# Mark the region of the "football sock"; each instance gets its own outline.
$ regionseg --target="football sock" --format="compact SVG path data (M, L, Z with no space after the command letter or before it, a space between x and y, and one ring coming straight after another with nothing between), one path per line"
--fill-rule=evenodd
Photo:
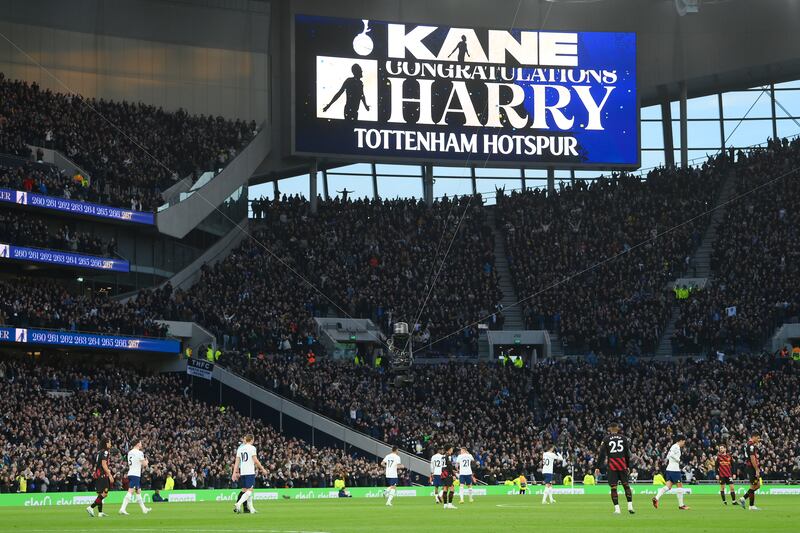
M724 491L720 491L721 498L724 504L726 501L726 499Z
M143 501L142 495L141 494L137 494L136 496L136 500L138 503L142 511L144 512L146 511L146 507Z
M629 509L633 508L632 507L632 491L629 485L628 486L627 484L623 486L626 499L629 504Z
M463 485L460 485L459 488L459 499L463 501L464 494L464 489Z
M255 510L253 504L254 494L253 490L248 493L248 499L247 497L246 504L248 509L252 514Z
M755 504L755 492L752 488L748 491L749 493L749 503L752 508Z
M128 504L129 503L131 498L131 494L127 492L123 498L123 499L120 511L125 512Z
M450 492L449 490L448 503L452 504L453 502L455 491L451 488Z
M680 488L677 493L677 497L679 505L680 507L684 506L684 493L682 488Z
M664 492L665 493L669 490L666 486L662 486L658 491L655 497L657 501L658 500L663 496Z
M237 502L237 506L241 507L247 499L248 497L248 492L244 491L241 496Z
M98 495L95 500L91 505L92 508L97 507L99 512L103 512L103 501L104 497L99 495Z
M730 493L731 501L734 502L736 501L736 495L734 491L731 491Z
M616 486L612 487L611 488L611 498L614 505L617 511L619 507L618 490Z
M388 491L388 503L391 503L394 497L394 493L395 489L392 487L390 487Z

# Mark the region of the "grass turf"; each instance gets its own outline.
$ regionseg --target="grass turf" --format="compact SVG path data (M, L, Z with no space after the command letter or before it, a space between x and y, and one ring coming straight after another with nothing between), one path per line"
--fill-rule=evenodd
M153 512L143 516L136 504L128 505L129 516L117 515L118 506L106 506L107 518L90 518L82 506L0 508L0 530L7 532L43 533L47 532L72 533L87 531L126 531L142 533L175 532L248 532L279 533L327 532L331 533L386 532L502 532L538 529L561 531L589 530L596 532L623 530L640 532L651 531L800 531L800 499L791 495L761 496L756 500L762 512L743 511L737 506L723 506L718 496L687 496L686 502L693 509L679 512L674 495L662 497L660 510L653 509L648 497L635 498L636 515L629 515L625 510L626 504L621 497L622 515L613 515L610 498L606 496L559 496L555 505L542 505L537 495L477 497L474 503L459 504L456 497L457 510L444 510L427 497L397 498L393 507L385 507L383 499L315 500L286 500L258 502L256 515L234 515L230 502L210 503L172 503L152 504Z

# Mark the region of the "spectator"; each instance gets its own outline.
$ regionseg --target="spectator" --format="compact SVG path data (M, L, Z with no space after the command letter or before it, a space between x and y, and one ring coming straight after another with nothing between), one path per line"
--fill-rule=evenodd
M87 99L79 95L57 93L41 89L38 84L6 79L0 72L0 116L5 118L0 134L0 152L28 157L31 153L29 145L44 145L59 151L85 169L92 176L89 181L82 176L78 182L64 178L51 179L25 172L21 181L30 180L30 189L47 182L47 194L63 196L136 209L153 210L162 203L159 192L172 185L178 176L185 176L194 171L212 170L226 163L254 137L255 123L201 115L190 115L184 110L170 112L140 103Z
M0 361L5 377L0 380L0 448L3 460L0 464L0 491L85 491L91 488L96 434L110 430L112 440L123 453L112 456L111 467L120 488L126 468L124 453L133 443L130 438L143 438L149 465L143 472L142 480L145 488L231 488L231 456L244 432L251 432L256 436L260 460L270 474L259 482L264 486L333 487L334 475L340 468L350 472L350 484L356 486L376 486L383 483L382 470L377 460L352 456L339 449L313 447L304 441L284 435L271 427L239 415L230 408L221 413L217 408L178 394L184 376L146 374L112 365L107 366L66 364L60 359L53 366L3 357ZM48 394L55 378L61 383L61 396ZM91 383L85 391L80 383L85 378Z

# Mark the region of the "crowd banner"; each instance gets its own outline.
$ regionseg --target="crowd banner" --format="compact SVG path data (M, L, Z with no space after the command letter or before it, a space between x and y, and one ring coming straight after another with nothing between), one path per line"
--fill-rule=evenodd
M187 362L186 372L188 375L208 380L212 379L214 364L208 361L201 360L197 359L189 358Z
M12 260L80 268L121 272L125 273L130 271L130 263L125 260L89 255L46 249L32 248L0 243L0 259Z
M136 223L146 225L155 225L155 218L153 213L126 209L83 201L49 196L41 194L19 191L10 189L0 188L0 202L28 206L36 208L46 209L85 216L109 219L118 221Z
M24 507L86 505L94 501L96 494L88 492L44 493L0 494L0 507ZM234 503L239 492L238 489L186 490L162 491L161 496L169 503L177 504L204 502ZM295 489L259 489L255 491L254 499L261 501L335 499L339 497L338 491L332 488L297 488ZM543 490L543 486L530 486L527 495L519 495L516 487L500 485L475 487L473 491L475 496L505 496L516 499L523 499L533 496L540 496ZM606 484L598 486L554 487L554 494L585 495L609 495L609 488ZM800 495L800 485L765 485L759 490L759 495ZM346 489L355 498L383 498L384 487L355 487ZM433 487L397 487L397 497L433 497ZM719 495L719 489L715 484L684 487L686 493L700 495ZM659 487L652 485L631 485L635 495L654 495ZM126 491L111 491L105 504L116 505L121 504ZM153 491L142 491L144 503L152 502ZM737 489L737 494L744 494L748 488L741 484Z
M46 330L0 326L0 342L31 345L43 345L99 349L104 349L175 354L180 353L180 341L173 339L163 339L106 334L51 330Z

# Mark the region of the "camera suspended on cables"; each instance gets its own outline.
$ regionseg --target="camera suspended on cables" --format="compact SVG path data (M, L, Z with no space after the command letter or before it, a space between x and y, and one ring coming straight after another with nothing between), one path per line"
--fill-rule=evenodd
M390 369L395 375L395 384L400 385L404 383L409 383L413 381L413 377L411 373L411 369L413 362L413 353L411 336L409 332L408 324L404 322L398 322L394 324L392 336L388 340L389 356L389 365Z

